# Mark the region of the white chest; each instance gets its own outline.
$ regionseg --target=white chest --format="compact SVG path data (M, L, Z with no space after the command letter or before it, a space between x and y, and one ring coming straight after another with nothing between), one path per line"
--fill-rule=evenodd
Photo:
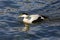
M23 21L23 22L31 24L33 22L28 19L24 18Z
M27 18L25 18L24 17L23 22L27 23L32 24L32 21L36 20L39 16L37 15L31 15Z

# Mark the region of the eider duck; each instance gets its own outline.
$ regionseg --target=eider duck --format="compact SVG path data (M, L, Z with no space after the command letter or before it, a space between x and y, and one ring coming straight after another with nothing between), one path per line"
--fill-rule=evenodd
M30 29L29 24L32 24L41 22L46 19L47 19L49 18L43 15L37 14L28 15L28 13L23 13L17 17L21 18L19 17L24 17L23 21L25 25L25 26L22 30L22 31L26 31L26 32Z

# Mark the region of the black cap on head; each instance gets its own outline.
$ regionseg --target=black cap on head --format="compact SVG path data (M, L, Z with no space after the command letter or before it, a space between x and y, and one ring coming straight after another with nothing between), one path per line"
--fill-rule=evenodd
M27 13L21 13L27 15L29 14Z

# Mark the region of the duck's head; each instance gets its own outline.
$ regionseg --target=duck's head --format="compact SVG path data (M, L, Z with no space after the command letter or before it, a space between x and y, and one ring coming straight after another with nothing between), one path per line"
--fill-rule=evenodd
M28 13L23 13L18 16L19 17L28 17Z

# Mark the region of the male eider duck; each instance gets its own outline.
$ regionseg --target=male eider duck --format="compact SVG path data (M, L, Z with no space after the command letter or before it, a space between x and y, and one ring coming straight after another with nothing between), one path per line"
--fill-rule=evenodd
M22 31L26 31L26 33L29 29L29 24L32 24L41 22L46 19L49 18L43 15L35 14L29 15L26 13L22 13L22 14L17 17L24 17L23 21L25 25L25 26L22 30Z

